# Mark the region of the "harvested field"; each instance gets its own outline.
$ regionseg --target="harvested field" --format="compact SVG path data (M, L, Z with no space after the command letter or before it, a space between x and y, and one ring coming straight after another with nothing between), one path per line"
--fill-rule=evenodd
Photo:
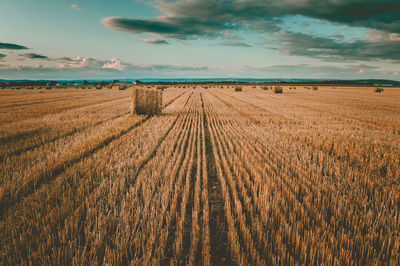
M281 94L263 86L241 86L241 93L236 93L234 87L215 85L170 86L162 92L162 114L154 116L132 115L130 111L132 88L118 89L85 90L69 88L60 90L0 90L0 264L71 264L164 265L168 264L211 265L246 265L334 264L339 265L400 264L400 88L385 88L383 93L376 93L375 88L318 86L316 90L297 85L295 90L283 85Z

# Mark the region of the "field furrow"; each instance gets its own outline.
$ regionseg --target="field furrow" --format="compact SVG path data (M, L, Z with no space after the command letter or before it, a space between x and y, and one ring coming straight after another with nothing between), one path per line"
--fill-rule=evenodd
M239 254L239 248L237 238L237 233L234 227L232 218L230 202L225 180L222 176L222 170L220 164L220 160L217 153L213 132L210 127L209 114L207 111L207 103L202 95L202 103L204 115L206 152L207 160L208 184L208 190L210 209L210 236L211 264L217 264L228 265L240 261ZM207 94L205 91L203 95Z

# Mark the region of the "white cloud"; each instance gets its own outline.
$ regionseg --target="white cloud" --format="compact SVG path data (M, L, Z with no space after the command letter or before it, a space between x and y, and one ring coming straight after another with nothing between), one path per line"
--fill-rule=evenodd
M80 11L83 11L83 8L80 7L76 4L71 4L70 7Z
M102 67L104 69L115 69L121 71L125 69L125 66L121 64L121 62L120 60L116 58L112 58L110 62L105 63Z
M73 58L65 58L59 59L63 62L60 64L59 63L59 68L95 68L102 64L101 63L101 62L95 59L87 57L83 57L80 56Z

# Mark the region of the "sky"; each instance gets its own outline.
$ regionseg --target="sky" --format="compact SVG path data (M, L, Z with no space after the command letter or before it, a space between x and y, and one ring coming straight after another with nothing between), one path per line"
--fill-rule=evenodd
M400 80L400 0L177 0L15 0L0 0L0 79L70 79L175 78L270 78L296 79L303 78L330 79L383 79Z

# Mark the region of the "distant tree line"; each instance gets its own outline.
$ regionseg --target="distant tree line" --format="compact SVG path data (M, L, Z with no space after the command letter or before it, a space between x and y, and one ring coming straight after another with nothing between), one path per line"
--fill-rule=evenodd
M1 88L12 87L26 87L45 86L56 86L61 83L57 81L11 81L7 82L3 81L4 82L0 82L0 86ZM119 83L119 80L114 80L111 82L101 81L91 82L86 80L82 81L83 85L99 85L104 86L115 83ZM63 82L60 84L64 85L68 83ZM69 83L74 84L74 81Z
M55 81L11 81L9 82L2 82L0 83L0 87L8 87L25 86L54 86L58 83Z
M396 81L386 80L381 80L325 80L317 81L313 80L305 81L209 81L185 82L187 81L179 82L144 82L139 80L135 80L136 84L143 84L166 85L182 85L193 84L204 85L208 84L225 85L293 85L336 85L349 86L353 85L358 86L375 86L384 84L385 85L399 85L400 82ZM0 87L5 88L5 87L28 86L55 86L59 83L70 83L74 84L74 82L45 81L17 81L1 82L0 80ZM112 81L92 81L84 80L82 85L99 85L104 86L115 83L119 83L119 80L116 79Z

